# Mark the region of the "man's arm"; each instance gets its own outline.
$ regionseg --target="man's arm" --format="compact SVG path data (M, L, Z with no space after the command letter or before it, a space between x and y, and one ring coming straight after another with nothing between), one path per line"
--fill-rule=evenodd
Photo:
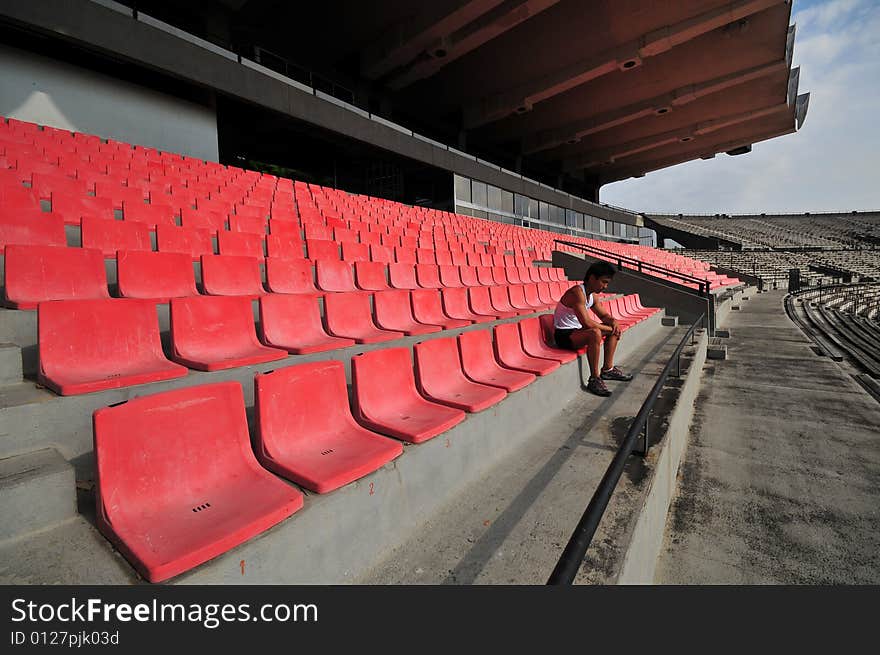
M618 322L604 306L601 302L596 301L594 300L593 311L601 320L603 324L611 328L611 333L615 336L620 336L621 332Z
M602 323L596 321L589 316L586 306L586 299L579 286L569 288L561 299L562 303L572 309L578 318L582 326L586 328L597 328L604 333L613 333L612 326Z

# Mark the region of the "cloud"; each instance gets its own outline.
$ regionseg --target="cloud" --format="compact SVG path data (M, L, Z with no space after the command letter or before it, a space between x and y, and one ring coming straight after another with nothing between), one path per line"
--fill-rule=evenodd
M697 213L803 212L880 209L880 185L878 181L880 138L876 117L880 104L880 4L872 0L831 0L815 3L796 3L794 19L798 25L793 65L801 65L800 90L811 92L810 110L802 131L753 145L753 153L735 157L720 155L709 161L698 160L651 173L642 178L612 183L601 190L601 201L646 212Z

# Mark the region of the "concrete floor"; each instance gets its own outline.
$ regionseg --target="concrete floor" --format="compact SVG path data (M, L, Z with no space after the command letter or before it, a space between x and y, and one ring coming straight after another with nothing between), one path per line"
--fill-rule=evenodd
M563 411L552 417L527 447L520 448L488 471L481 479L469 485L421 528L413 538L386 554L385 559L357 581L366 584L544 584L613 456L627 428L686 329L677 327L645 341L627 360L625 368L638 373L631 383L608 383L614 394L606 399L587 393L579 394ZM624 543L624 533L636 504L634 498L644 491L646 460L634 457L620 483L591 550L591 572L583 581L600 582L618 566L622 550L605 548L603 544Z
M665 584L877 584L880 580L880 405L862 390L843 367L813 353L808 340L787 317L782 306L783 291L756 295L729 316L728 360L707 361L688 448L680 474L680 488L668 517L664 546L657 569L656 582Z

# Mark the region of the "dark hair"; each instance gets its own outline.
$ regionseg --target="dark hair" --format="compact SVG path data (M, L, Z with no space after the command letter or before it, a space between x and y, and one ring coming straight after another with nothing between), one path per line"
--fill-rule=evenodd
M589 266L584 277L584 281L586 282L590 276L594 276L598 278L603 277L612 277L615 275L616 271L615 267L610 263L605 261L596 261Z

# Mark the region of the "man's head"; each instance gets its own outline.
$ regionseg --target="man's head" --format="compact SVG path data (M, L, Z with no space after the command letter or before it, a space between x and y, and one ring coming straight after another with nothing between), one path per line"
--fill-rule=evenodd
M615 268L611 263L603 261L595 261L587 270L584 280L584 285L588 293L598 293L603 292L611 281L616 272Z

